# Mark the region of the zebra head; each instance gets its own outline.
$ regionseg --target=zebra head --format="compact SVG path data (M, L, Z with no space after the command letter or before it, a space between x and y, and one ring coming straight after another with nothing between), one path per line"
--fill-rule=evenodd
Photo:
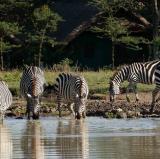
M111 81L110 84L109 88L110 100L112 103L115 99L115 95L121 94L120 93L120 89L118 84L115 83L117 82Z
M33 115L33 119L39 119L39 109L40 107L39 96L32 96L31 94L27 94L27 96L29 100L29 108Z
M85 93L81 94L83 95L76 94L75 110L75 117L76 119L80 119L81 117L85 118L85 116L86 106L85 106L87 98L87 94Z

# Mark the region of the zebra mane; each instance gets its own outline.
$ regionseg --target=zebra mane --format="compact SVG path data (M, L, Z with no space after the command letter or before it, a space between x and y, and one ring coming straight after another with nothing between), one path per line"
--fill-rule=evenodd
M125 68L128 68L130 66L128 65L124 64L126 65L120 65L122 66L118 67L117 72L116 70L110 79L110 82L113 81L120 71L121 71Z

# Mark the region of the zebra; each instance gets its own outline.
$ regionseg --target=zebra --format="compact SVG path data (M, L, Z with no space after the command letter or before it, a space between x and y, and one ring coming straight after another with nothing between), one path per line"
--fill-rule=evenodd
M158 92L159 94L160 88L160 66L159 64L155 70L155 85L156 85L154 90L152 92L152 102L150 112L154 112L153 111L156 101L157 103L160 99L160 96L156 99Z
M33 66L26 66L24 70L23 71L22 76L20 82L20 95L25 98L27 102L26 111L26 113L29 120L30 118L30 114L32 111L32 118L35 119L39 119L40 100L42 94L44 90L45 80L44 73L39 67Z
M132 88L134 92L136 97L136 101L140 101L139 100L137 89L137 83L150 84L154 84L155 82L155 75L156 75L155 71L157 67L159 68L160 61L156 60L155 61L143 62L145 63L141 62L133 63L129 65L124 66L117 72L113 76L110 82L109 93L110 91L110 101L113 102L116 95L120 93L120 89L119 88L121 83L126 80L130 83L129 84L127 87L126 94L126 98L129 103L130 101L128 93L130 88ZM154 103L154 96L152 99L152 103ZM152 91L155 92L156 94L156 91ZM158 70L157 71L158 73ZM152 109L151 110L152 112Z
M9 89L7 84L3 81L0 81L0 117L2 121L3 122L6 110L11 106L12 102L12 95Z
M52 86L48 86L48 90L54 89L55 93L57 97L58 109L59 113L59 117L61 117L61 110L63 100L65 102L66 102L69 109L76 119L80 119L81 117L85 118L86 116L86 106L85 106L87 99L89 91L88 85L84 77L76 74L66 73L60 73L56 80L56 83Z

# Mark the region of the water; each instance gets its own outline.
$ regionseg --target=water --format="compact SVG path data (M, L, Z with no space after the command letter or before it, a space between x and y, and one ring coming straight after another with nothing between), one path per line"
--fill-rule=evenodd
M0 159L13 159L11 158L20 159L78 159L89 159L134 159L160 159L160 119L121 119L108 119L93 117L89 117L84 120L80 121L74 120L70 118L64 118L60 119L56 117L49 117L47 118L42 118L38 121L33 121L10 119L5 119L4 124L0 126Z

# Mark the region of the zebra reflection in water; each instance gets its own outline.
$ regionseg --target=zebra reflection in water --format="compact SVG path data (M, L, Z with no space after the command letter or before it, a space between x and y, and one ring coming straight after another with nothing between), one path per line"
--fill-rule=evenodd
M28 121L26 126L26 130L24 135L21 141L21 145L24 152L24 157L28 159L34 158L35 159L44 159L44 147L43 140L41 138L42 131L41 124L40 122L32 121Z
M0 124L0 159L12 159L13 153L13 145L10 133L8 129L4 124Z
M80 158L85 159L89 158L89 146L88 131L85 121L81 120L69 120L66 125L66 121L59 121L57 129L56 145L58 157L60 154L61 156L59 157L64 158Z

